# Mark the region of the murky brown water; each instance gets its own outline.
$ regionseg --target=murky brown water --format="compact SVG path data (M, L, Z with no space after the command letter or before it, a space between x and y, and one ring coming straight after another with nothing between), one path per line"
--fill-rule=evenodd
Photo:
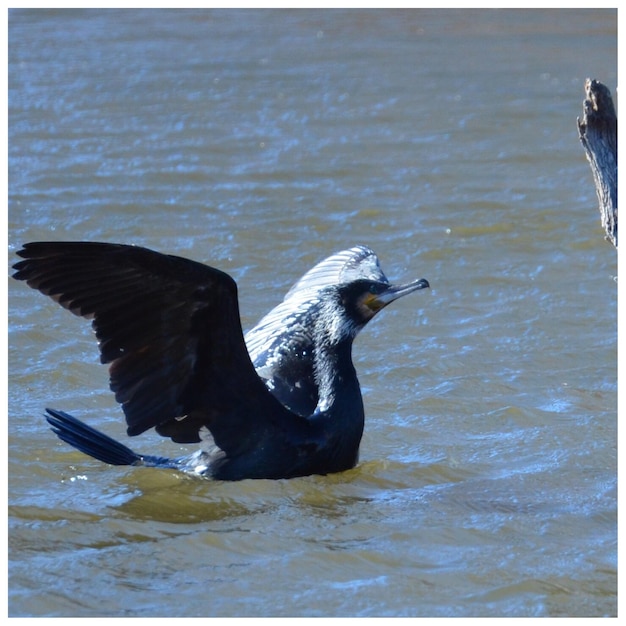
M217 265L238 279L245 327L253 325L314 262L335 251L361 242L375 248L390 279L404 281L425 275L433 288L394 304L369 326L355 343L355 358L365 396L367 419L359 467L344 474L284 481L202 482L161 470L107 467L68 448L51 435L42 416L44 405L58 406L125 441L122 413L113 400L88 326L21 284L9 282L9 614L13 616L527 616L616 614L616 254L603 239L591 175L575 131L588 75L616 89L616 11L11 11L9 21L9 262L24 241L59 238L132 242ZM138 451L169 455L183 452L167 440L148 434L130 442Z

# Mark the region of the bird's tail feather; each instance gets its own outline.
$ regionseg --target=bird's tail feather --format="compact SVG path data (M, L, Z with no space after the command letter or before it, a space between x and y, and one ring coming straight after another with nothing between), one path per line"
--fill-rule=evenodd
M158 457L140 455L121 443L91 427L72 416L62 411L46 408L46 418L56 435L62 440L84 453L110 465L132 465L167 466L172 463L169 459Z

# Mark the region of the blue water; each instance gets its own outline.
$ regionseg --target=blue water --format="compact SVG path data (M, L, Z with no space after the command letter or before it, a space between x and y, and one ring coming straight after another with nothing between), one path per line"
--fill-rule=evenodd
M107 467L68 448L49 431L42 416L45 405L65 409L142 452L172 456L192 451L150 433L129 442L88 325L23 285L9 280L9 607L10 616L616 616L617 331L616 326L616 253L603 238L591 172L576 134L585 77L597 78L616 91L616 10L414 10L406 11L90 10L11 10L9 16L9 263L22 242L46 239L98 240L140 244L214 265L232 274L239 284L243 325L248 328L277 303L297 277L332 252L363 242L377 251L388 278L399 283L426 276L432 288L398 302L375 319L355 341L354 357L364 394L367 418L359 465L349 473L284 481L202 482L162 470Z

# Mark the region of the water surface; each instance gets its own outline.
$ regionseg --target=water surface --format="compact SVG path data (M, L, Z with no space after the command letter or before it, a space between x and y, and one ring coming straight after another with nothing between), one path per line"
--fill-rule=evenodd
M129 443L87 322L73 317L21 283L9 284L9 615L22 616L584 616L616 615L616 254L603 237L591 174L576 132L586 76L616 88L616 10L520 11L233 11L15 11L9 13L9 263L22 242L47 239L98 240L139 244L216 265L238 279L244 328L251 327L313 263L338 250L363 242L375 249L389 278L401 283L424 275L433 288L398 301L367 327L353 346L367 413L360 465L347 473L290 480L223 483L194 480L163 470L107 467L67 447L50 434L41 414L48 404L68 411L145 452L172 456L190 451L149 433Z

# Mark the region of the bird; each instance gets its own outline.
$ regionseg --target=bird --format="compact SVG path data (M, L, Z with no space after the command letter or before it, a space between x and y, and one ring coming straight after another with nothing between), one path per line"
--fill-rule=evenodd
M317 404L319 393L314 370L314 340L311 321L319 306L320 290L325 287L336 286L359 279L366 279L381 283L390 284L381 268L377 255L368 247L360 245L331 255L315 265L290 288L282 302L261 319L245 336L246 344L256 370L271 391L284 405L304 417L313 413Z
M431 286L424 277L403 285L390 285L371 249L362 245L330 256L306 273L288 292L285 299L244 336L239 309L236 280L221 270L192 260L128 244L72 241L25 243L17 253L23 260L14 264L14 279L23 281L77 316L91 319L103 364L109 364L109 384L122 408L130 438L154 428L158 434L181 444L204 442L202 449L178 459L140 454L64 411L46 407L46 417L54 433L69 445L107 464L169 468L216 480L279 479L336 473L353 468L358 462L365 417L359 381L352 360L352 342L360 331L379 311L402 296Z

